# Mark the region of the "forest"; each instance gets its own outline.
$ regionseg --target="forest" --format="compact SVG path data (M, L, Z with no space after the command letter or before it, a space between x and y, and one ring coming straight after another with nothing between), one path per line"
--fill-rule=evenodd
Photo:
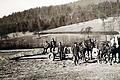
M99 18L104 19L108 17L114 17L119 16L120 10L120 4L119 0L117 1L119 2L107 2L107 1L102 3L89 5L82 7L81 5L73 3L71 3L75 5L69 5L69 4L53 6L46 7L42 7L32 8L28 10L26 10L22 12L17 12L12 14L8 16L4 16L3 18L0 18L0 34L1 38L6 35L10 33L21 32L25 33L26 31L33 32L38 32L44 30L55 28L62 26L73 24L77 23L91 20Z

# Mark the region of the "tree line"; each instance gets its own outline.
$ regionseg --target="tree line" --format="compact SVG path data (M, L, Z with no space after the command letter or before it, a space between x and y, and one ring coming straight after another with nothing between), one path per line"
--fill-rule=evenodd
M0 35L1 37L7 34L15 32L24 32L28 31L33 32L38 32L44 30L55 28L62 26L68 25L81 22L87 21L99 18L103 18L119 16L120 10L120 3L118 2L106 2L108 1L94 5L90 5L83 7L82 8L79 4L72 6L69 5L69 4L57 6L42 7L32 8L28 10L26 10L22 12L17 12L12 14L8 16L4 16L3 18L0 18Z

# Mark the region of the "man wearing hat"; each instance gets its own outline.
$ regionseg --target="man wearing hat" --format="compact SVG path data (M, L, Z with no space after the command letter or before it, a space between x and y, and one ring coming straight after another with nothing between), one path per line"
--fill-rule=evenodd
M75 42L73 48L72 46L72 50L74 59L75 66L76 65L78 64L79 56L79 45L78 47L77 42Z

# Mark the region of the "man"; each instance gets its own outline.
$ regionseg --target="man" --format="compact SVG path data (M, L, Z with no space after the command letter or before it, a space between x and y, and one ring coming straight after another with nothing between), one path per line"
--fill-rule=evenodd
M120 37L118 37L118 46L119 44L118 49L118 63L120 63Z
M51 52L55 51L56 43L56 42L53 37L52 40L50 43L50 52Z
M62 42L59 42L58 47L58 51L60 58L60 60L63 60L64 56L64 48L62 44L60 43Z
M75 65L79 64L78 63L79 57L79 47L76 42L75 44L74 42L74 47L73 45L72 49L74 60Z
M114 64L116 61L117 48L116 38L114 37L111 41L111 47L112 59L112 61L114 57L115 59Z
M81 56L80 57L81 60L86 61L84 51L83 53L84 49L84 41L83 41L79 43L79 51Z
M46 54L47 52L48 47L49 49L49 45L48 41L45 41L44 48L44 52L42 53Z

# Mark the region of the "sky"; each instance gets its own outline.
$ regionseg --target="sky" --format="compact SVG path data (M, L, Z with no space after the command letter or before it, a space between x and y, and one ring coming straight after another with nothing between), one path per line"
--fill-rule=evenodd
M32 8L45 6L56 5L64 4L76 1L79 1L77 0L0 0L0 18L3 18L1 17L6 16L13 13L13 12L17 12L26 10Z

